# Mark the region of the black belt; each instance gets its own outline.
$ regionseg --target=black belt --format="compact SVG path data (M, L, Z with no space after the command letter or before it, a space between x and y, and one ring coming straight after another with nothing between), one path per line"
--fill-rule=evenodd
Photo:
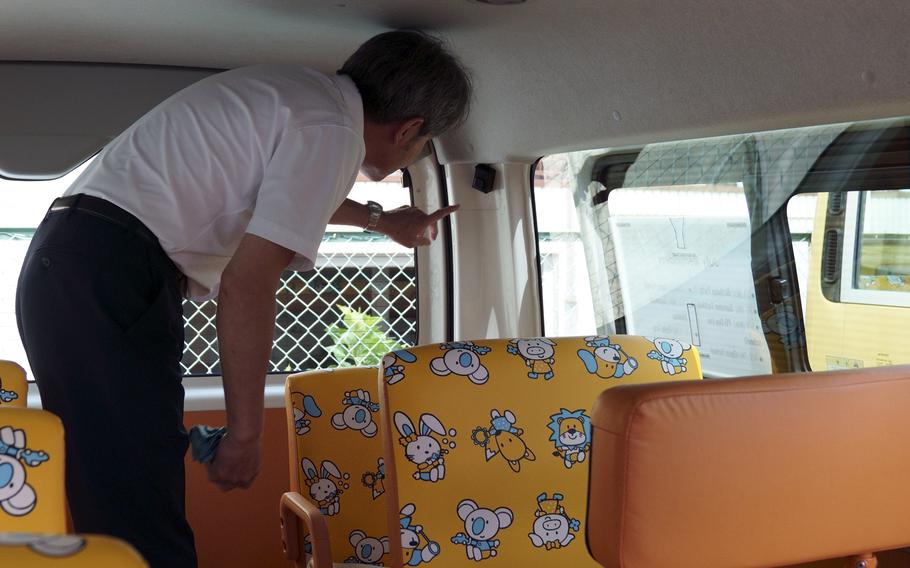
M76 194L55 199L47 213L51 213L74 209L88 213L125 228L156 245L161 246L154 233L150 230L135 216L116 205L106 200L85 194Z

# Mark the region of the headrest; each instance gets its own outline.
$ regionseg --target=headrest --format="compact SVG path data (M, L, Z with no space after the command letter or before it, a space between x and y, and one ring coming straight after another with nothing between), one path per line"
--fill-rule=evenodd
M606 567L730 568L785 565L902 547L910 544L910 365L886 368L753 377L737 379L619 386L602 393L595 406L587 539L593 556Z

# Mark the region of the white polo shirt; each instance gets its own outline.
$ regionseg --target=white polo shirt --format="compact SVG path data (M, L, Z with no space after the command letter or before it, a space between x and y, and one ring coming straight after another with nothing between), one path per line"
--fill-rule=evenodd
M106 199L136 216L157 236L164 250L188 279L187 298L200 300L216 296L223 271L245 233L252 233L296 252L289 269L311 270L328 221L353 186L364 156L362 101L354 83L347 76L327 76L299 65L275 64L240 68L205 78L165 100L110 143L64 194L84 193Z

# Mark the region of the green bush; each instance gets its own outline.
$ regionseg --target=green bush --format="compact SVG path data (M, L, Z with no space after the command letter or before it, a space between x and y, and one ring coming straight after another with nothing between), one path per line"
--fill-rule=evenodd
M381 317L373 316L346 306L337 305L342 314L339 324L328 326L326 331L334 344L328 350L340 366L377 366L385 354L392 351L403 349L404 346L390 338L382 328L383 321Z

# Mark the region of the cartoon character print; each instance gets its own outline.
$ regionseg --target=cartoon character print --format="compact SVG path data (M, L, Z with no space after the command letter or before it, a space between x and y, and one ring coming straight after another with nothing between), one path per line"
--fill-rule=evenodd
M25 431L9 426L5 426L0 429L0 508L10 515L19 517L27 515L35 508L37 501L37 495L33 488L27 483L27 472L26 467L37 467L50 459L46 452L33 450L27 448Z
M41 556L55 558L64 558L74 556L83 550L86 545L86 541L83 537L75 535L47 535L32 533L0 533L0 546L25 546Z
M452 543L465 546L467 558L478 562L496 556L500 541L494 538L500 530L509 527L512 523L514 516L511 510L504 507L500 507L493 510L479 507L475 502L469 499L464 499L457 505L457 514L464 523L465 532L460 532L451 538Z
M306 478L305 482L309 490L310 497L316 504L322 513L328 516L337 515L340 511L340 497L344 489L350 488L346 481L350 477L348 473L343 474L335 463L329 460L322 461L319 470L315 466L314 462L307 458L303 458L300 463Z
M405 450L405 457L417 467L417 471L413 475L415 479L425 481L436 482L445 478L445 455L449 453L449 449L456 447L454 442L444 436L454 437L457 433L453 428L447 433L442 423L436 416L426 413L421 415L419 421L420 426L419 435L410 419L405 413L399 411L394 414L394 422L400 435L399 443ZM440 442L433 434L443 437Z
M404 379L404 366L398 363L401 361L408 363L414 363L417 359L415 355L409 351L405 350L400 350L384 355L382 361L384 380L388 385L392 385Z
M2 381L0 381L0 403L10 403L19 398L19 395L15 392L6 390L2 388Z
M400 535L404 564L408 566L415 566L432 561L440 552L440 544L432 540L425 534L421 525L412 524L413 516L416 511L416 506L412 503L407 503L400 511ZM424 545L420 546L422 541Z
M565 496L555 492L551 499L546 493L542 493L537 497L538 508L535 512L535 520L529 537L535 547L550 550L555 550L567 546L575 537L574 532L578 532L580 528L580 520L569 517L561 503Z
M613 378L620 378L632 374L638 367L638 361L625 353L619 344L612 344L608 337L585 337L586 346L593 348L593 352L583 349L578 350L577 354L584 364L587 372L604 379Z
M521 357L529 368L528 377L532 379L537 379L542 376L546 380L552 379L554 375L554 366L555 344L550 338L537 338L533 339L511 339L507 348L509 353Z
M674 339L664 338L650 338L646 338L653 343L655 350L650 351L647 355L649 358L660 361L662 371L666 374L671 375L679 374L687 371L687 358L682 357L685 351L691 349L691 345Z
M368 537L365 532L358 530L353 530L349 536L349 542L354 548L354 554L346 559L344 563L357 563L378 566L382 566L381 559L384 555L389 553L390 549L389 538L385 537L378 538L372 537Z
M384 481L386 477L384 459L381 457L377 459L377 471L374 472L370 471L365 472L360 479L363 486L371 490L372 499L374 500L385 493Z
M772 333L779 335L779 340L787 351L801 348L805 346L805 335L803 331L801 323L792 306L785 306L776 310L768 319L763 321L763 331L765 334Z
M514 426L517 420L511 410L505 410L502 415L494 408L491 412L491 424L489 428L478 426L472 431L471 438L474 444L485 448L485 461L490 461L494 456L499 455L507 462L512 470L517 473L521 468L521 460L535 461L536 457L532 450L528 447L522 438L523 430Z
M332 424L335 429L341 430L350 429L359 432L367 438L375 436L378 431L378 427L373 418L373 414L379 410L379 404L371 401L370 393L362 389L358 389L354 391L346 392L342 402L347 407L341 412L332 416Z
M562 459L566 468L571 469L575 464L584 462L590 449L592 432L591 421L582 409L572 412L562 407L559 412L550 416L551 421L548 425L551 432L549 440L554 442L555 448L553 455Z
M292 392L291 394L295 432L299 437L310 431L311 418L316 418L321 416L322 412L313 397L299 392Z
M490 348L476 345L472 342L443 343L440 348L447 351L442 357L435 358L431 362L431 369L434 374L441 376L452 374L467 377L472 383L480 385L486 383L489 377L488 369L481 362L480 357L490 352Z

